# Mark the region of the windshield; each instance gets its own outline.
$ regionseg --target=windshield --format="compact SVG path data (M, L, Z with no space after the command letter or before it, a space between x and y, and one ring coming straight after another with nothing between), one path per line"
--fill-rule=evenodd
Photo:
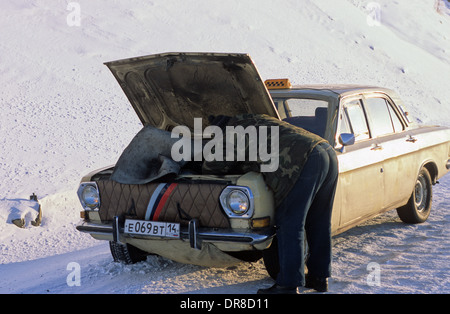
M273 100L276 107L282 120L289 123L307 130L324 138L326 128L328 108L328 102L323 100L300 98L274 98Z

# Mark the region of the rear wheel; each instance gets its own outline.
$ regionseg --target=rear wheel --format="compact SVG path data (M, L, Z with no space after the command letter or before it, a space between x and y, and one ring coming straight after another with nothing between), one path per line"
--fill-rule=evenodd
M134 264L145 260L149 254L129 244L121 244L116 242L110 241L110 250L113 257L114 261L126 264Z
M414 189L409 200L407 204L397 209L398 215L403 222L408 223L414 224L421 223L425 222L428 218L430 214L432 202L432 180L428 170L426 168L422 168L417 178Z

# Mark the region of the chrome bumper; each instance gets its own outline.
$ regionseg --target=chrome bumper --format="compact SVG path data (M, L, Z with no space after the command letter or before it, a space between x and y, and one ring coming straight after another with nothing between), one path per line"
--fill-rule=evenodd
M271 239L275 234L274 228L266 228L253 230L247 229L241 229L237 230L229 229L199 228L197 219L193 219L189 223L188 227L181 227L180 234L180 239L184 241L189 241L192 248L201 249L201 242L208 242L212 243L217 242L242 243L253 245L259 244ZM114 242L120 242L120 238L135 238L152 240L160 238L154 236L138 235L124 233L123 225L120 224L119 220L116 216L113 223L105 224L93 223L82 220L76 227L78 231L91 234L112 236Z

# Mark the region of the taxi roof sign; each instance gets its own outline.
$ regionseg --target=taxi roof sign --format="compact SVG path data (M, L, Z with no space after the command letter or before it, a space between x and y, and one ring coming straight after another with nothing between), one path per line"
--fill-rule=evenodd
M267 89L287 89L292 87L291 83L290 83L289 79L269 79L265 81L265 86L266 84Z

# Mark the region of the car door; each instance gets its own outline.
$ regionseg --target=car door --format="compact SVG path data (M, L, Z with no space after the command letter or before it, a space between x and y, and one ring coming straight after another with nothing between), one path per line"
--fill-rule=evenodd
M393 102L387 95L379 93L372 93L365 96L363 100L364 106L367 113L370 132L372 137L376 139L383 157L383 183L385 188L383 209L388 209L395 208L399 205L403 205L408 199L412 190L412 185L415 181L417 164L415 153L418 149L416 139L412 137L405 131L406 125Z
M345 228L356 223L368 216L383 206L384 185L383 176L383 154L376 139L371 139L366 114L363 107L362 102L363 97L360 95L347 98L341 100L340 109L340 119L338 125L338 135L344 133L352 133L355 137L355 144L343 147L336 147L342 151L338 155L340 171L339 180L340 206L341 210L340 217L340 228Z

